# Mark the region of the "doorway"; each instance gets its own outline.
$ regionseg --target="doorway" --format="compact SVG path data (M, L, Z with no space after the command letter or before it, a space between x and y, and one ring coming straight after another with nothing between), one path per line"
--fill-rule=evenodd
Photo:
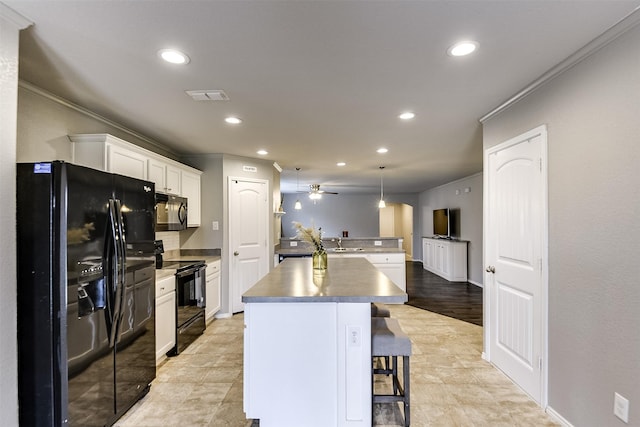
M405 259L410 262L413 258L413 206L402 203L387 203L386 207L379 209L379 237L398 237L403 238L402 247L405 251Z
M233 313L244 311L244 304L241 299L243 294L268 272L268 266L269 250L267 242L268 238L269 211L268 200L268 181L264 180L229 177L228 185L229 203L229 247L230 275L229 280L231 291L231 308Z
M485 272L485 357L508 376L542 406L546 406L546 398L547 282L547 139L546 126L541 126L485 151L484 244Z

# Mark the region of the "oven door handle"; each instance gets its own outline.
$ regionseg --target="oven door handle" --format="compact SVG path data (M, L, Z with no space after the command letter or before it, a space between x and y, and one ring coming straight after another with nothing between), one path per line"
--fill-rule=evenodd
M201 266L194 266L196 267L191 267L186 270L180 271L176 273L176 277L178 277L179 278L194 274L205 267Z

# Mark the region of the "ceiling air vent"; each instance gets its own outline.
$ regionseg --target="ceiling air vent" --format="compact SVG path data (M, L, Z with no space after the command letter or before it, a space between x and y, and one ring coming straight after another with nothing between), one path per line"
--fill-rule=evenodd
M196 90L192 91L186 91L186 93L196 101L228 101L229 99L226 93L222 90Z

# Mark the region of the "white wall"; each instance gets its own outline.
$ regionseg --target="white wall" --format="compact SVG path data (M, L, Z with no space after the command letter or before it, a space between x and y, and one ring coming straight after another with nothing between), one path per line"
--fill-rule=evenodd
M10 426L18 426L17 345L17 330L16 319L17 315L16 276L16 230L14 225L16 221L15 213L16 209L15 195L16 189L16 152L17 102L19 30L26 27L29 23L0 2L0 195L3 201L0 211L0 243L0 322L2 334L2 348L0 352L0 386L2 390L2 397L0 401L0 424Z
M482 259L483 237L482 231L483 223L483 189L482 174L479 173L420 193L419 201L420 221L420 236L428 237L433 236L433 210L447 208L456 209L458 229L455 234L456 238L469 241L468 246L468 280L474 284L482 286L484 278L483 257ZM414 253L418 252L418 247L414 247ZM420 254L423 248L420 243ZM464 191L469 188L469 192Z
M613 414L614 391L630 400L629 425L640 426L640 261L640 101L640 26L636 26L619 38L484 124L484 145L486 149L543 124L548 125L549 187L549 293L548 297L549 407L574 426L624 426Z

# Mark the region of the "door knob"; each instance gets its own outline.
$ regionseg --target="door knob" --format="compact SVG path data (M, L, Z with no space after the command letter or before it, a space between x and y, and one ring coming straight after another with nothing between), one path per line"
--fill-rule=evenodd
M495 267L493 266L488 266L485 271L489 273L495 273Z
M234 256L238 256L239 254L239 252L238 251L234 251Z

